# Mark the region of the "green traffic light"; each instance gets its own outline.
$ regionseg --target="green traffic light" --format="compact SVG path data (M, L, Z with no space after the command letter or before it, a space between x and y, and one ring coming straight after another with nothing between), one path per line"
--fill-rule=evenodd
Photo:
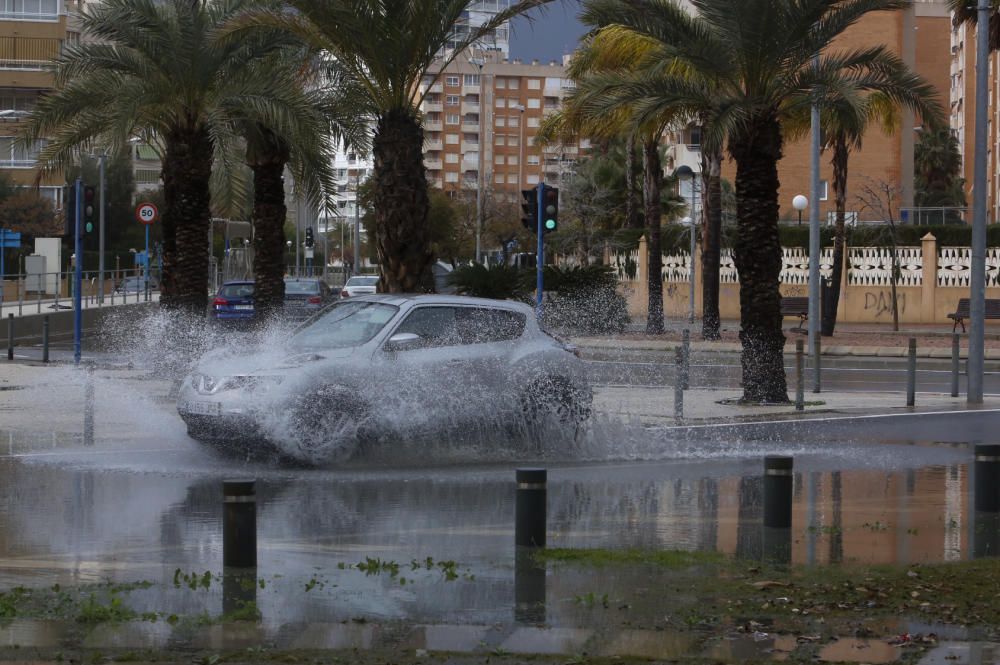
M552 219L547 219L544 225L546 230L554 230L556 227L556 220Z
M93 231L93 225L91 222L87 222L85 226L85 230L88 234L89 233Z

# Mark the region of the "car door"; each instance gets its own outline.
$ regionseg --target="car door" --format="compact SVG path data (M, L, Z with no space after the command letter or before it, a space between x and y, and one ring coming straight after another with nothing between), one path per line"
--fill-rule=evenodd
M473 367L476 357L474 350L461 339L457 327L457 313L460 308L448 305L421 305L410 310L391 334L408 333L419 335L419 341L407 349L383 351L384 366L392 386L386 394L399 402L395 407L409 419L409 424L453 424L467 420L472 413L474 403L480 402L474 391L483 389L474 382L475 371Z
M507 411L519 395L518 386L512 384L510 371L511 359L526 325L525 314L501 308L467 306L458 309L456 323L457 330L462 342L466 363L464 367L470 374L468 380L478 388L472 392L481 402L474 408L496 412Z

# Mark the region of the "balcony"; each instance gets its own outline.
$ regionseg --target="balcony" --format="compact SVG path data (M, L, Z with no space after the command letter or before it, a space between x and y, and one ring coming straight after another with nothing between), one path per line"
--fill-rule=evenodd
M460 104L461 114L479 114L481 108L479 103L464 102Z
M13 37L12 36L0 37L0 69L38 71L54 68L54 60L60 56L62 40L54 38Z
M430 92L433 93L442 93L443 91L443 87L441 83L439 82L435 82L430 88Z
M425 101L423 104L423 109L425 113L436 112L443 112L443 105L440 101L434 102Z
M429 139L424 142L424 151L443 150L443 142L439 139Z
M443 126L440 121L428 121L424 120L423 127L425 131L443 131Z
M479 150L479 142L471 142L463 141L461 145L461 150L463 153L470 152L475 152Z
M429 170L436 171L443 169L443 163L441 159L425 159L424 162L425 168Z

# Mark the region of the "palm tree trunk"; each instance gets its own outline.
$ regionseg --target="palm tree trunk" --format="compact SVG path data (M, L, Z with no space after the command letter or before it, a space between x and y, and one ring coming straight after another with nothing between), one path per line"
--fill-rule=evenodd
M722 215L721 186L721 152L708 150L702 147L702 177L703 217L702 272L703 328L702 335L704 340L716 340L720 338L721 319L719 309Z
M654 140L643 141L644 183L644 209L648 239L647 247L648 251L648 295L647 334L662 334L664 330L661 233L661 208L660 191L662 184L662 170L658 148L658 142Z
M779 283L782 256L778 232L778 187L777 163L782 155L782 140L779 123L771 114L747 119L748 128L730 138L730 151L737 164L736 186L738 231L734 252L734 259L740 281L740 292L743 400L751 403L788 401L783 359L784 336L782 330Z
M641 195L642 190L639 183L639 178L641 174L641 168L636 143L636 138L633 133L626 139L626 153L625 176L626 180L625 223L626 228L637 229L643 228L642 200Z
M843 263L846 240L845 227L849 147L845 138L842 134L835 137L831 162L833 169L833 183L836 211L833 260L831 279L831 287L826 294L832 302L824 304L821 323L821 336L833 336L835 328L839 303Z
M430 274L432 254L428 225L429 203L426 176L423 160L423 129L411 111L393 110L379 119L373 142L374 170L374 211L375 241L381 268L380 291L394 293L433 291L433 280Z
M253 222L254 236L255 309L261 320L266 321L282 311L284 300L284 277L283 254L285 248L284 227L286 212L283 172L289 156L287 145L272 133L264 130L258 145L252 145L253 139L248 142L247 160L253 172L254 192Z
M162 164L162 175L164 186L163 235L163 274L160 303L162 307L200 316L206 315L208 284L208 256L207 239L210 210L209 182L213 158L212 143L206 128L199 126L194 128L180 129L167 133L164 138L166 150Z

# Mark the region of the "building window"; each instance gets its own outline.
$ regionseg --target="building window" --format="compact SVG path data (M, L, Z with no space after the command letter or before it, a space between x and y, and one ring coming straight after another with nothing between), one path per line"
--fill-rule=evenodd
M459 76L455 75L450 75L446 77L445 82L447 86L458 86L460 83Z
M509 155L508 158L508 165L513 166L517 166L519 162L519 156L517 155Z
M498 108L505 108L506 104L506 98L497 96L495 99L495 107Z
M452 183L458 183L458 172L445 172L445 182Z
M515 78L510 78L512 79L508 79L507 86L509 90L519 90L519 79Z
M541 105L541 100L537 98L529 98L527 101L527 108L532 109L539 109Z
M562 79L558 77L546 77L545 82L545 87L548 89L557 89L561 87Z
M46 143L45 140L37 141L26 149L21 146L15 146L15 137L0 137L0 167L13 168L30 168L34 167L39 153Z
M529 78L527 81L527 88L530 90L541 90L541 79Z
M530 184L538 184L539 180L539 176L534 174L529 174L527 177L527 183Z
M527 165L537 165L540 163L540 159L538 155L527 155Z
M505 179L504 175L502 174L496 174L495 177L495 183L499 184L503 184Z
M134 177L136 184L144 185L160 183L160 169L136 169Z
M821 201L828 201L828 180L820 180L820 195L819 197Z
M519 137L516 135L508 135L507 140L507 145L511 147L519 147Z
M446 135L446 144L459 144L459 138L458 134L450 134L450 133Z
M506 79L498 77L495 80L495 89L506 89Z
M459 124L459 114L446 114L446 120L447 124L451 124L455 125Z
M503 165L505 163L505 159L504 155L499 154L495 156L495 164L499 165Z
M527 127L531 128L535 128L539 127L540 121L540 117L528 117L527 120Z
M495 138L495 145L498 146L505 146L506 144L506 136L504 135L497 135Z
M446 106L458 106L460 102L460 99L458 95L446 95Z
M457 164L459 160L459 155L455 153L447 153L445 156L446 163L453 164Z
M508 126L514 128L520 127L520 116L509 116L509 122Z
M463 84L466 86L478 86L480 83L480 74L465 74Z
M0 20L9 19L17 20L22 19L54 21L58 20L58 0L1 0L0 5Z
M479 151L470 151L463 154L463 161L467 163L473 163L478 164L479 156Z
M516 174L509 174L507 180L509 184L518 184L519 180L519 176Z
M506 127L506 118L503 116L495 116L495 121L496 127Z

